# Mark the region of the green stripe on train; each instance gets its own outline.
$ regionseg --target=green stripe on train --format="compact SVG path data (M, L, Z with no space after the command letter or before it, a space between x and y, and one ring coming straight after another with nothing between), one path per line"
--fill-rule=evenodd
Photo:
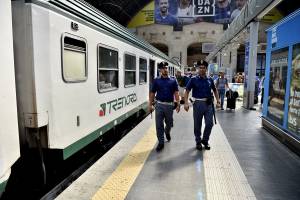
M67 159L68 158L98 138L103 134L111 129L118 124L119 124L125 120L129 117L136 113L140 110L147 110L147 102L144 102L144 103L135 108L119 117L117 119L112 121L100 128L94 131L88 135L81 139L70 145L64 149L63 150L63 159ZM117 122L115 125L115 121Z
M3 181L5 182L0 183L0 195L3 191L4 192L5 189L7 184L7 181Z

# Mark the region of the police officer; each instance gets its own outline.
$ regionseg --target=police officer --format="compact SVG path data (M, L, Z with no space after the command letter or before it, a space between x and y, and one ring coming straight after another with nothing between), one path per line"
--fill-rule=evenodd
M205 149L209 150L210 146L208 142L211 132L213 125L213 101L212 90L217 100L217 106L220 106L219 96L214 83L213 79L207 77L206 74L208 64L205 60L201 60L197 62L198 71L198 75L191 78L186 87L185 99L187 99L190 91L192 90L192 95L194 99L193 109L194 127L194 132L196 144L196 148L199 150L202 150L202 147L201 143L204 145ZM201 130L203 115L205 120L205 127L203 137L201 141ZM186 101L184 107L187 112L189 109L188 101Z
M149 98L149 102L148 109L149 107L149 112L153 112L153 108L154 96L156 99L156 110L155 114L156 126L157 137L159 142L156 148L156 151L161 151L164 147L164 132L168 141L172 140L171 139L170 132L173 125L173 117L174 97L175 95L175 101L176 108L177 114L180 110L179 98L178 89L178 84L175 78L170 77L168 74L168 62L162 62L157 65L160 71L160 76L154 79L152 86L150 90ZM165 120L165 126L163 125Z

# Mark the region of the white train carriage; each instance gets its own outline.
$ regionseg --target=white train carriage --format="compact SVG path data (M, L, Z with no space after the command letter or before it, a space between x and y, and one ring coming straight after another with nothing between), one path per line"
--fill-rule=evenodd
M17 114L16 92L15 81L14 61L13 54L13 47L11 11L11 0L2 0L0 3L0 14L1 18L0 23L1 31L0 44L0 60L1 64L0 71L0 136L0 197L3 192L11 171L11 167L20 156L18 127Z
M156 74L158 61L168 61L174 69L172 75L179 69L169 58L147 43L139 39L127 30L94 8L79 0L70 1L66 0L26 0L28 1L13 1L13 21L15 60L17 81L17 92L19 116L20 138L22 146L37 147L36 138L38 138L43 148L61 150L64 160L69 157L133 114L142 109L146 110L149 90L149 84Z

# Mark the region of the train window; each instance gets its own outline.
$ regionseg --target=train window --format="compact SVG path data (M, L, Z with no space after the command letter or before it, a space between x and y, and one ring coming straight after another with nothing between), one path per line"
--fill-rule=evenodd
M119 75L118 58L118 51L113 49L102 47L104 46L98 46L98 88L99 92L105 92L118 89L119 78L118 73Z
M62 62L63 63L62 68L63 77L64 81L69 82L78 82L85 81L87 78L87 44L85 39L75 36L68 34L64 34L62 38L63 49L61 50L63 51Z
M125 83L125 87L130 87L135 85L136 83L136 57L132 55L126 54L125 55L125 71L125 75L124 79Z
M139 61L139 83L141 84L145 84L147 81L147 60L143 58L140 58Z

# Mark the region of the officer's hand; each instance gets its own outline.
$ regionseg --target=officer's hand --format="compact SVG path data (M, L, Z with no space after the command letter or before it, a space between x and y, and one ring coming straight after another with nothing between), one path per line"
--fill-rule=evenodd
M184 104L184 108L186 112L187 110L187 113L189 109L189 105L188 104Z
M178 106L176 108L176 112L179 113L180 109L180 104L178 104Z
M218 99L216 107L219 108L221 107L220 101Z
M153 112L154 108L152 105L153 104L148 104L148 110L150 113Z

